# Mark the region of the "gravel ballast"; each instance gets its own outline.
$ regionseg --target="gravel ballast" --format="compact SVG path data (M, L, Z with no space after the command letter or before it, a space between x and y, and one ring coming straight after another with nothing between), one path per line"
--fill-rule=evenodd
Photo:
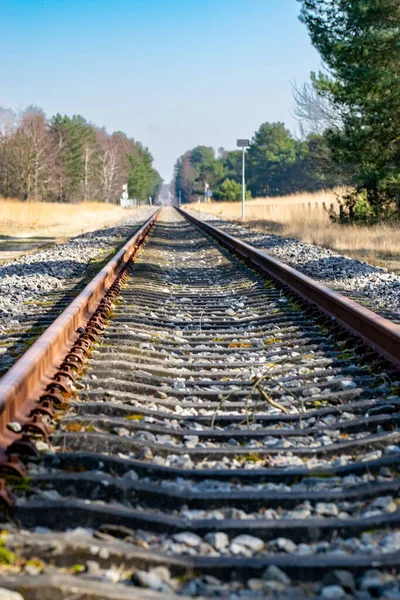
M96 265L101 268L103 261L107 258L149 218L155 209L149 207L141 210L117 225L75 237L67 241L5 263L0 266L0 376L4 374L15 361L63 309L94 275L96 271Z
M15 487L14 523L3 523L0 540L10 565L3 565L3 587L41 586L31 600L55 600L61 596L40 594L43 589L64 587L62 598L77 595L114 600L175 597L190 598L263 599L321 598L394 599L399 596L400 512L398 504L400 440L398 413L400 383L381 366L350 351L343 339L305 313L270 280L221 249L173 211L164 209L142 252L133 265L103 331L91 349L85 369L70 387L71 394L54 416L44 417L51 435L33 440L43 460L27 459L24 483ZM17 421L6 424L14 432L20 426ZM86 589L98 585L96 595Z
M208 213L202 214L189 210L195 216L219 228L229 234L242 240L289 265L335 290L349 297L386 318L400 323L399 307L400 299L400 276L384 268L374 266L362 261L338 254L332 250L291 238L286 238L278 235L258 232L240 224L224 220Z

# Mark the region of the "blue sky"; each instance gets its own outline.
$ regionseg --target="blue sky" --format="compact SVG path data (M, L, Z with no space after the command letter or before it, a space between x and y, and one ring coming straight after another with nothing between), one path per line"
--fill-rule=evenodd
M310 43L305 26L298 21L299 3L294 0L0 0L0 105L17 109L32 104L42 107L49 116L55 113L79 114L110 131L121 130L148 146L155 158L155 165L166 181L170 180L175 159L188 149L200 144L233 149L238 137L251 137L262 122L281 120L294 130L291 82L308 80L310 71L318 69L321 61Z

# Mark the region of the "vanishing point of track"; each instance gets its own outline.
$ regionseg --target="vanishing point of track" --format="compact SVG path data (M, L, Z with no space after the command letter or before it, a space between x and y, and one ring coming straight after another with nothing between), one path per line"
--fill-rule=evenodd
M304 597L318 597L320 582L341 570L345 592L352 593L353 580L374 567L393 576L400 564L399 457L400 328L213 228L172 209L162 209L140 231L0 382L2 459L3 549L14 557L0 575L0 585L26 590L26 598L146 598L173 595L219 597ZM93 560L100 572L93 576Z

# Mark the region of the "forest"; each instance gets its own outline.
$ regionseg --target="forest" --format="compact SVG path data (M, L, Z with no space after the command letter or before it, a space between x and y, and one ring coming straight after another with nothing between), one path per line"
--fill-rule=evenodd
M153 168L153 158L147 148L121 131L110 134L103 128L97 127L79 115L70 116L58 114L48 119L41 108L30 106L17 115L12 109L0 108L0 196L25 200L37 200L67 202L98 200L112 203L120 199L123 183L128 183L129 195L141 202L148 202L149 197L156 197L162 185L161 175Z
M321 71L311 73L309 81L294 87L294 113L297 118L301 134L296 140L282 123L264 123L254 135L247 153L247 190L253 196L273 196L299 191L313 191L338 185L347 186L348 191L342 199L345 208L342 217L345 222L357 220L370 224L385 219L398 218L400 210L400 3L396 0L299 0L301 7L300 19L306 26L312 43L319 53L322 60ZM240 152L221 150L216 158L211 148L200 146L182 155L175 164L174 192L181 190L182 200L187 203L201 194L205 181L210 184L214 199L237 200L241 199Z
M251 143L246 155L246 197L280 196L299 191L315 191L321 189L331 188L343 184L343 179L331 158L325 136L312 133L302 140L296 140L283 123L263 123L251 139ZM203 196L205 183L209 185L215 200L237 201L241 200L242 156L241 150L227 151L223 148L219 148L217 158L212 147L198 146L180 157L175 164L173 187L173 192L177 197L181 191L182 202L195 201L198 196Z

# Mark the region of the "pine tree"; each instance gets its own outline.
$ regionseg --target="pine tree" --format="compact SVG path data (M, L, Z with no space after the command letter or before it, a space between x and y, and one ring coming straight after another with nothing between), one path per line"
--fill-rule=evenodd
M381 213L387 201L395 197L400 198L400 136L400 3L396 0L302 0L301 20L307 25L313 43L320 53L327 71L312 75L313 85L318 94L330 102L340 117L341 125L328 130L328 141L335 159L351 177L358 190L365 190L376 217Z

